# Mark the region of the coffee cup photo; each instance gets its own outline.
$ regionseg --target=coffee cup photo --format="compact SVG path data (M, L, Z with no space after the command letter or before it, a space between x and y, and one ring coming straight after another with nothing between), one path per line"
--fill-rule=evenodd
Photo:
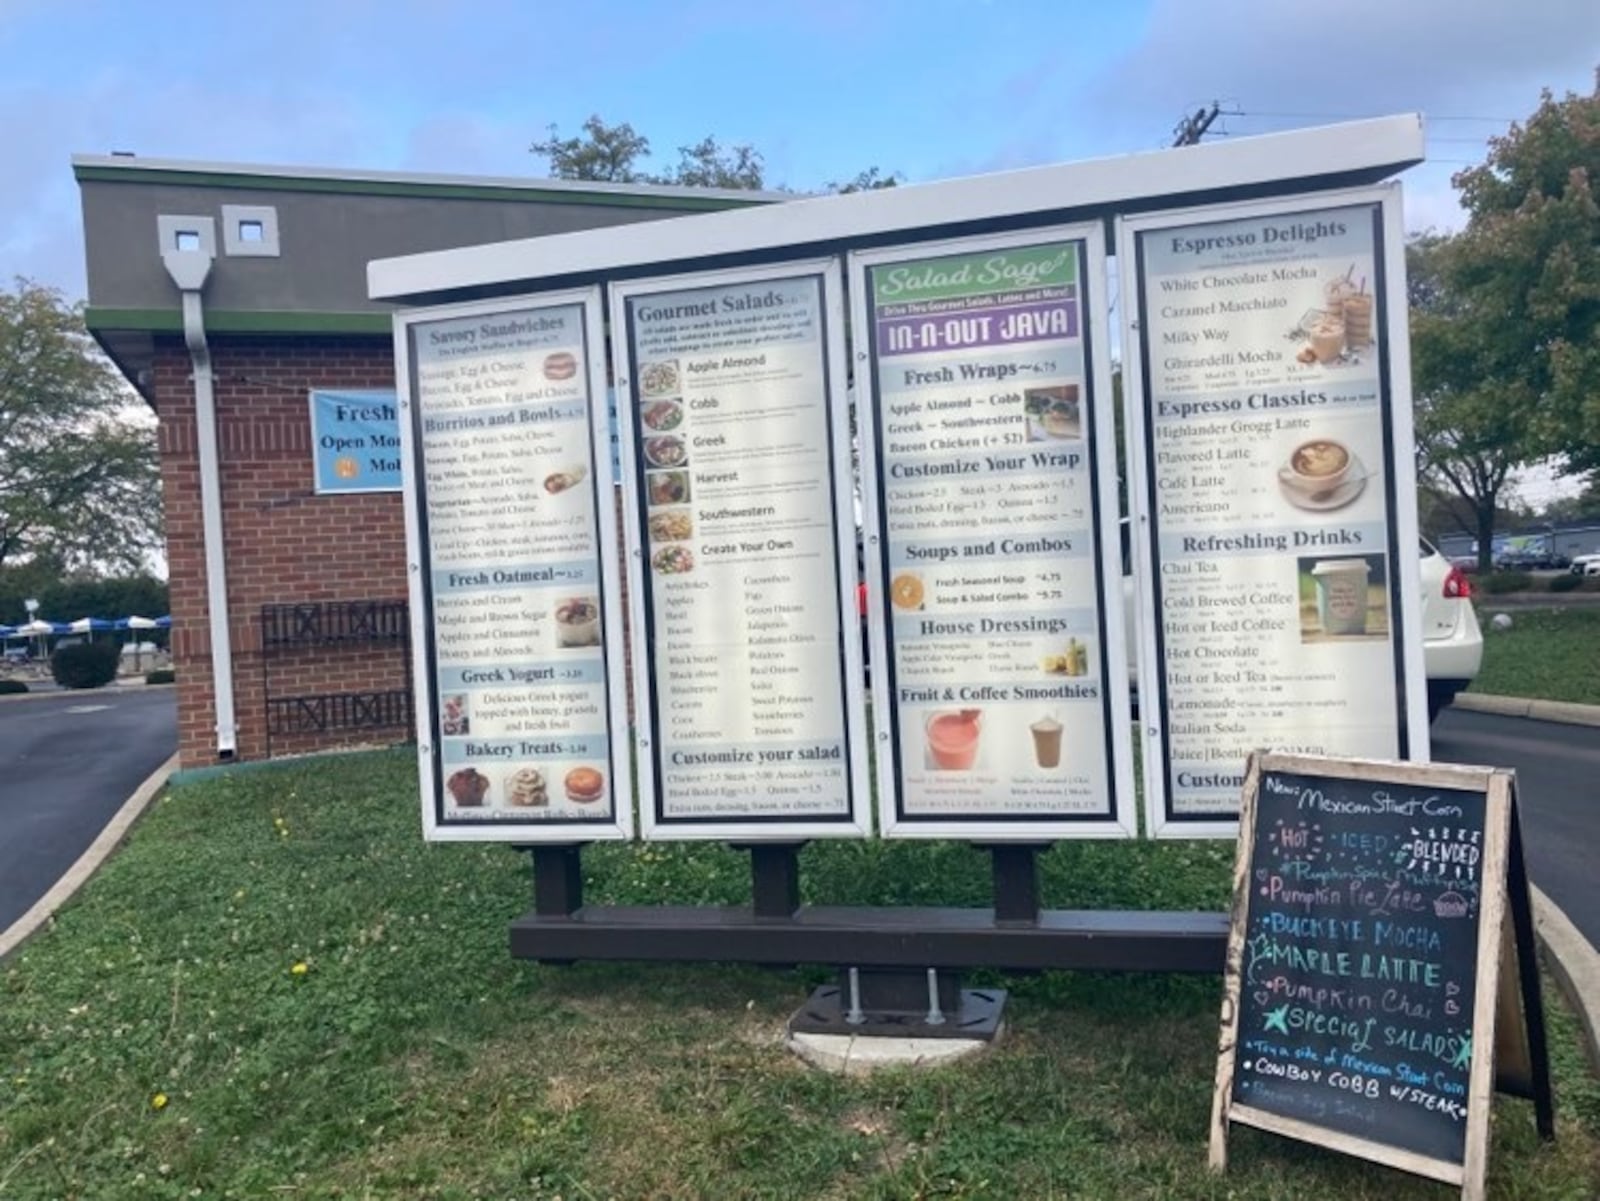
M1288 486L1303 494L1330 493L1340 487L1350 478L1354 457L1348 447L1338 440L1327 438L1318 438L1303 442L1294 448L1279 473L1280 479Z

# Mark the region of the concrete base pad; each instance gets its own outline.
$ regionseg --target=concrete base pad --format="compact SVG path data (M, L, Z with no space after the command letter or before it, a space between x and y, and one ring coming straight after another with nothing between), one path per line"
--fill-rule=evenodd
M863 1076L884 1068L900 1067L921 1068L941 1067L971 1057L1000 1042L1005 1032L1003 1023L989 1040L940 1038L910 1038L802 1033L790 1033L785 1043L791 1051L811 1066L836 1074Z

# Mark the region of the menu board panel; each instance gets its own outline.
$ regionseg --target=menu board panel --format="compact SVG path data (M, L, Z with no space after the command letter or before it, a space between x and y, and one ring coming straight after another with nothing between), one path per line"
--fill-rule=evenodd
M1401 758L1426 751L1407 733L1407 582L1417 574L1414 500L1397 492L1388 292L1380 203L1365 203L1178 224L1149 221L1123 243L1125 277L1135 293L1138 386L1132 406L1145 622L1151 634L1140 699L1157 712L1146 742L1147 796L1156 833L1182 833L1184 824L1225 823L1201 832L1224 833L1235 815L1246 756L1255 747L1369 758Z
M613 322L627 353L620 383L634 611L636 700L643 699L640 747L643 825L645 837L710 838L865 833L867 817L850 768L862 718L859 636L854 602L848 425L840 398L844 369L837 267L832 262L613 285Z
M610 487L603 487L607 437L597 289L525 304L422 310L402 323L401 352L408 371L404 431L414 625L419 626L417 682L425 825L429 836L524 841L627 836L632 830L628 771L625 710L615 712L610 649L621 645Z
M1114 451L1100 317L1089 307L1105 274L1097 230L1079 229L909 247L855 255L856 328L870 349L869 404L862 409L864 475L869 501L869 611L872 621L881 825L887 835L1033 837L1134 833L1126 769L1129 753L1125 658L1118 605L1119 575L1104 528L1116 519Z

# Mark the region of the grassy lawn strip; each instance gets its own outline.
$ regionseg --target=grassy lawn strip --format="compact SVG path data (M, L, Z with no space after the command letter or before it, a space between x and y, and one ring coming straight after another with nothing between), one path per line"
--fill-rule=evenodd
M1212 1180L1204 1169L1220 983L1212 978L1055 974L1014 981L1008 1040L978 1064L850 1082L805 1070L781 1048L782 1024L820 974L695 967L532 967L509 959L505 928L531 895L525 862L504 847L424 846L418 830L412 755L384 752L311 762L182 785L157 803L129 842L53 925L0 970L0 1198L215 1197L911 1198L916 1197L1432 1200L1452 1195L1440 1186L1250 1131L1235 1131L1229 1175ZM1538 1145L1527 1102L1496 1101L1490 1194L1516 1198L1587 1198L1600 1174L1600 1090L1585 1072L1572 1021L1551 998L1561 1129L1553 1149ZM1218 909L1225 899L1231 845L1084 843L1059 846L1044 864L1049 904ZM872 843L815 845L804 854L810 896L840 903L986 903L987 859L964 846ZM588 853L588 893L595 902L747 902L746 858L715 846L624 846Z
M1485 643L1482 669L1468 691L1494 695L1538 698L1600 705L1600 610L1586 609L1511 610L1512 629L1498 632L1489 626L1492 601L1485 602L1481 616Z

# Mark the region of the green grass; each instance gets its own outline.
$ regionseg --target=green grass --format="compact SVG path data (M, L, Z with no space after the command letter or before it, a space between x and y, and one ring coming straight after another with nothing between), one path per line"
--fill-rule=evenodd
M504 847L424 846L418 829L412 756L402 751L327 759L182 784L159 800L127 845L41 935L0 968L0 1198L79 1197L907 1198L911 1197L1442 1200L1450 1190L1320 1150L1239 1129L1225 1178L1203 1170L1220 996L1216 978L1056 974L1011 981L1010 1036L984 1060L945 1070L847 1081L804 1069L781 1048L783 1023L819 974L692 966L528 966L508 957L505 924L525 909L531 890L524 860ZM1539 1146L1526 1102L1497 1101L1491 1169L1492 1197L1586 1199L1600 1175L1600 1091L1585 1073L1571 1019L1557 1012L1553 1030L1562 1131L1554 1147ZM1219 843L1062 845L1045 857L1042 882L1050 905L1221 908L1232 847ZM863 843L813 845L803 856L807 893L836 902L987 902L987 860L959 845ZM586 853L588 895L595 901L747 901L746 858L717 846L612 846Z
M1469 691L1493 695L1539 698L1600 705L1600 609L1563 608L1511 611L1512 629L1496 632L1489 623L1490 602L1480 616L1485 643L1483 665Z

